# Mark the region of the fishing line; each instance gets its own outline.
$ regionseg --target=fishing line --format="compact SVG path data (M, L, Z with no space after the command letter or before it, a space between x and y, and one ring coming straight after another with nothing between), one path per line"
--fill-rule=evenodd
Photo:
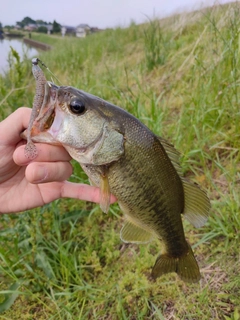
M57 78L57 77L46 65L43 61L38 58L34 58L33 60L32 58L32 64L35 64L36 65L40 62L42 66L46 68L47 70L51 75L51 76L55 78L60 85L62 85L61 81ZM51 78L51 79L54 84L53 78Z

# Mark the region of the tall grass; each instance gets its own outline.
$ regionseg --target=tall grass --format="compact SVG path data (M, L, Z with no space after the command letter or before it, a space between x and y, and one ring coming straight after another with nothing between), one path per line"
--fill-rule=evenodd
M20 104L20 106L25 104L27 99L27 91L29 84L28 78L30 74L30 69L26 62L27 61L20 61L20 57L18 53L11 46L8 58L9 66L9 72L4 76L0 76L0 113L1 119L8 114L16 109Z
M144 30L144 40L145 56L147 69L150 71L156 67L163 65L166 62L168 54L171 49L170 50L171 42L171 38L169 32L170 31L163 30L160 24L160 21L156 19L157 20L150 20L148 24Z
M177 15L160 21L154 20L140 26L133 24L127 29L108 30L82 39L67 38L54 40L54 49L39 56L55 74L62 84L71 85L100 96L126 109L136 116L157 134L169 139L182 154L181 160L184 174L202 185L207 191L211 199L212 209L207 225L197 230L184 221L185 234L192 245L201 269L202 279L199 285L185 285L172 273L153 282L149 278L151 268L161 248L157 242L139 246L122 244L119 238L119 231L123 222L122 215L117 205L113 205L108 215L103 214L97 205L71 200L59 200L49 205L17 215L3 215L0 220L0 303L3 319L202 319L239 319L240 269L239 241L240 237L240 161L239 146L240 136L239 87L239 45L240 13L239 3L225 6L219 6L188 14ZM1 119L21 105L31 106L34 89L30 72L31 62L22 62L12 53L10 74L0 78ZM74 174L71 181L86 182L88 178L74 161Z

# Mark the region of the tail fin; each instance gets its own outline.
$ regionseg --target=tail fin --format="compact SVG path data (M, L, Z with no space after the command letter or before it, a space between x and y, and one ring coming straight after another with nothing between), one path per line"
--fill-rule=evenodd
M172 257L167 254L160 255L157 259L152 271L152 275L154 279L167 273L172 272L176 272L183 281L187 282L191 282L191 283L199 281L201 277L198 265L191 248L189 244L189 248L188 253L184 255L179 257Z

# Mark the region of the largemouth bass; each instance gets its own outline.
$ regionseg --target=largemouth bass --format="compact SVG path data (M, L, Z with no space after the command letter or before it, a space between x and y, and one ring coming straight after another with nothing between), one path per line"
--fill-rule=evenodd
M157 136L135 117L121 108L88 93L69 86L58 86L41 78L41 83L37 77L37 85L44 87L44 97L37 99L41 105L37 105L35 97L31 121L25 137L29 137L26 149L26 155L33 159L36 155L31 143L38 142L62 145L74 159L78 161L88 176L92 184L98 186L101 191L101 207L104 212L108 211L111 193L115 195L126 218L126 222L120 232L121 241L133 243L146 243L157 237L161 241L164 247L152 270L152 277L156 278L169 272L176 272L185 282L197 282L200 278L200 271L192 250L185 237L183 227L181 213L196 227L200 227L205 223L210 209L210 202L205 192L197 185L185 179L182 174L179 162L179 152L168 142L162 138ZM34 75L41 71L36 58L33 62Z

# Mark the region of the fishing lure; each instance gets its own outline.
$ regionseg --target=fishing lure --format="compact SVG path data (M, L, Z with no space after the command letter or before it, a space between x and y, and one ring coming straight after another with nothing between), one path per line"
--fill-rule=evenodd
M39 65L39 62L47 69L52 76L54 76L57 81L60 82L56 77L42 61L35 57L32 61L32 72L34 77L36 81L36 90L33 103L32 111L29 124L25 136L26 140L27 138L27 143L25 147L25 155L28 159L33 160L37 155L37 149L35 145L32 141L32 133L33 127L38 127L39 131L44 131L44 124L47 119L53 120L52 113L56 99L58 86L57 86L52 82L47 81L45 76L42 70Z
M37 155L37 149L34 143L32 142L31 137L31 132L33 125L34 121L37 117L38 116L44 99L45 91L45 86L47 83L47 81L44 74L42 70L39 66L38 64L40 61L42 65L45 66L41 61L41 60L37 58L33 58L35 59L32 59L32 72L36 81L36 90L34 98L32 111L30 121L27 130L27 143L25 147L25 156L30 159L33 160Z

